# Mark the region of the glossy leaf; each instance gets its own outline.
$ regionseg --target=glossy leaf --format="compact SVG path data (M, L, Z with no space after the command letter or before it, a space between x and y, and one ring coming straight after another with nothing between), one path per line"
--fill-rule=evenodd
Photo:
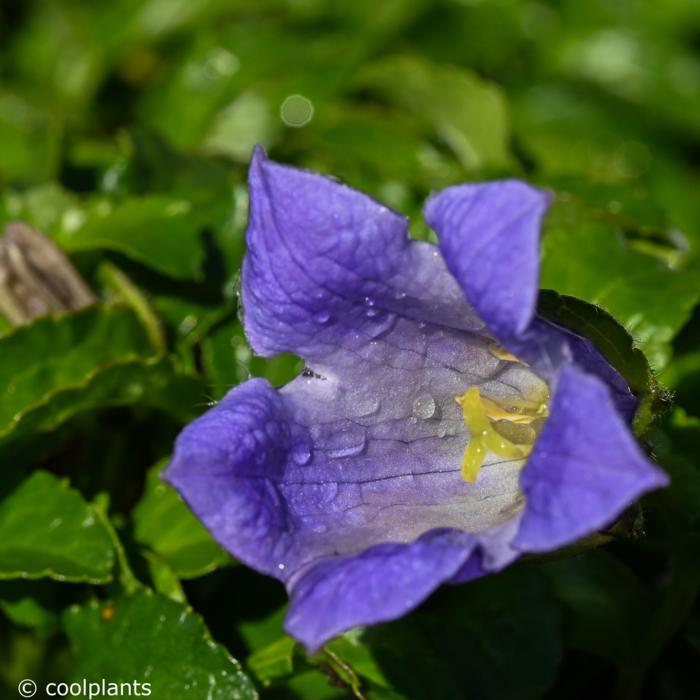
M237 662L222 646L212 641L200 616L184 605L142 588L134 594L103 603L94 602L82 607L72 607L64 614L64 624L77 661L75 677L137 680L144 684L149 683L152 696L166 700L180 700L188 695L216 700L252 700L257 697L254 687Z
M110 537L91 506L84 501L78 492L48 472L39 471L24 481L0 501L0 578L33 578L48 577L60 580L105 583L111 579L114 554Z
M370 89L381 97L400 108L408 109L433 128L455 153L464 167L470 170L487 167L503 167L509 163L508 140L508 125L504 97L497 87L482 80L467 70L433 65L415 56L402 56L389 59L367 68L358 81L361 86Z
M661 369L669 359L669 343L687 320L700 295L700 287L695 282L695 272L671 269L661 261L632 248L618 226L586 217L585 209L561 203L554 207L546 222L546 234L543 240L543 268L540 286L582 299L605 309L624 326L647 356L653 369Z
M204 252L199 229L189 200L156 196L130 199L115 206L105 203L97 204L90 209L77 211L57 235L58 242L69 252L97 249L115 250L128 256L165 274L178 278L201 278L201 268Z
M140 402L184 414L176 405L169 403L167 393L178 390L171 382L175 378L186 406L184 415L191 414L202 395L197 393L196 381L186 377L177 377L169 360L155 358L146 330L130 310L119 307L101 307L95 306L75 314L41 318L28 326L22 327L0 339L0 382L6 387L6 398L0 407L0 438L4 439L54 427L80 411L96 407Z

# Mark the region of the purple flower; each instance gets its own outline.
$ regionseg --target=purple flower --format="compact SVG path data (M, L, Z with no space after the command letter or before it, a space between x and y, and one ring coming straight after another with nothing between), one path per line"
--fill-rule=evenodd
M643 493L667 484L666 476L644 456L628 429L637 399L592 343L537 316L540 224L550 201L547 194L516 180L450 187L428 200L425 216L438 235L439 246L408 240L406 219L366 196L323 176L270 162L258 148L250 169L251 212L242 288L246 333L255 352L267 357L290 351L306 360L305 372L278 390L263 379L251 379L229 392L223 400L181 432L166 477L223 546L248 565L285 582L291 598L285 629L312 650L351 627L395 619L414 608L442 583L462 582L503 568L523 553L551 551L606 526Z

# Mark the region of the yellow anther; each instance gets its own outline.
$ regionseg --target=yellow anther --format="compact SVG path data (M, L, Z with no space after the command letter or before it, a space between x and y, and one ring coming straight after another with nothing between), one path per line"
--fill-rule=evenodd
M528 424L546 414L541 412L539 407L534 410L535 416L531 413L525 413L525 409L516 409L516 412L508 411L495 401L481 396L479 387L472 387L463 394L454 398L462 407L463 417L470 433L470 438L464 453L461 468L461 474L465 481L474 482L486 457L488 451L507 459L523 459L530 453L531 445L514 443L503 435L494 427L493 422L502 421L518 424Z
M489 346L489 350L492 355L498 359L510 362L519 362L523 364L521 360L497 343L492 344L494 345Z
M488 418L495 421L504 420L515 423L521 423L528 424L539 417L525 413L523 409L517 409L513 412L508 411L494 401L482 396L481 401Z

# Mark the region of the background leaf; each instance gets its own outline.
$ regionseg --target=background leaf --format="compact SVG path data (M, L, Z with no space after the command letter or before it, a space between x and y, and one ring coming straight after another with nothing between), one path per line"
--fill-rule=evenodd
M127 678L150 684L152 695L159 698L176 700L182 697L183 692L191 692L196 696L222 700L231 698L252 699L257 697L254 687L239 665L224 649L209 638L200 617L181 604L142 589L132 595L101 604L93 603L80 608L72 608L66 612L64 623L78 661L77 674L86 678L122 679Z
M86 503L77 492L69 488L66 483L46 472L39 471L21 483L0 501L0 578L35 578L47 576L59 580L105 583L110 580L114 556L111 540L91 506Z

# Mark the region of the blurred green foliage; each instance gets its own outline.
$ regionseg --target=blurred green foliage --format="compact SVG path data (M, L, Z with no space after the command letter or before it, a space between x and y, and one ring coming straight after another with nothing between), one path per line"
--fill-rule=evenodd
M101 300L98 306L14 329L0 318L0 695L13 698L22 677L44 682L83 678L152 680L154 698L254 697L319 699L334 698L697 698L700 639L700 217L700 12L697 0L551 0L339 0L0 0L0 225L19 218L39 228L64 249ZM440 592L405 620L342 636L311 658L282 633L284 594L279 585L234 564L157 475L181 426L253 373L281 385L302 368L293 356L263 361L251 354L238 319L236 292L247 215L246 166L253 144L263 143L275 159L330 173L411 216L413 236L431 237L419 213L427 194L453 182L511 176L528 178L556 194L545 231L542 286L599 306L623 325L677 401L645 435L649 448L674 479L671 489L651 497L624 521L608 546L548 562L525 561L500 575ZM647 367L611 320L580 317L610 354L647 377Z

